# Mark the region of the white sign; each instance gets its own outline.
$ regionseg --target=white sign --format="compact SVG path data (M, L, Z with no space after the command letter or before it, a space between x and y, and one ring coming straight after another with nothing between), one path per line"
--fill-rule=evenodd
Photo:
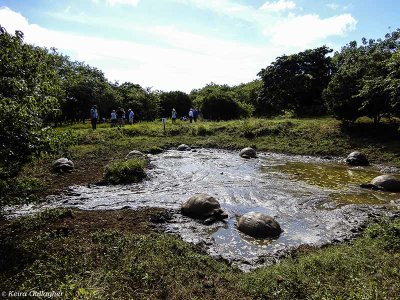
M162 123L164 123L164 125L167 121L167 119L166 118L162 118Z

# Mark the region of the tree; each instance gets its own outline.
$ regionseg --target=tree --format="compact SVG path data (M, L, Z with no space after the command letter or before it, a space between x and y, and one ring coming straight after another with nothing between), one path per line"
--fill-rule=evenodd
M234 92L233 88L226 85L219 85L212 83L200 89L194 90L189 94L195 107L199 108L204 118L212 120L226 120L251 116L253 109L251 105L241 101L237 98L238 94Z
M142 120L154 120L160 116L160 100L158 92L154 92L149 88L143 89L140 85L131 83L130 82L126 82L117 87L118 92L121 97L122 105L124 108L128 108L132 109L135 113L135 118Z
M172 109L175 108L178 114L178 116L181 115L186 115L190 109L192 105L191 100L189 97L189 95L183 92L179 91L173 91L169 92L164 92L160 93L160 112L162 117L170 116L171 114Z
M288 56L285 55L277 58L276 61L266 68L261 70L258 74L263 82L263 87L261 91L255 108L259 115L270 115L279 114L286 110L292 110L296 115L319 114L325 113L325 107L322 98L322 92L329 82L332 74L332 66L331 59L328 55L332 50L325 46L309 50Z
M391 98L390 109L395 117L400 117L400 51L396 51L392 56L387 62L387 65L389 73L388 77L389 81L387 88Z
M23 42L23 33L17 30L14 35L7 33L5 29L0 26L0 51L1 55L0 66L0 179L5 179L18 173L22 165L34 155L38 155L41 151L46 150L48 130L43 129L43 118L57 108L60 100L64 95L55 62L55 57L46 49L29 45Z
M231 89L233 94L236 100L247 105L251 112L250 115L254 114L258 116L260 116L261 115L259 111L255 109L257 106L258 102L257 102L261 91L263 86L263 82L260 80L253 80L253 81L235 86L234 85Z
M63 112L66 118L70 120L75 120L81 118L88 118L90 109L92 105L97 104L100 117L108 117L110 114L112 109L115 109L123 103L121 98L117 91L117 85L109 83L105 77L103 72L81 62L72 62L68 60L64 63L63 74L63 84L66 94L65 100L61 106Z
M367 116L373 119L377 124L383 116L392 116L398 108L398 101L396 97L396 90L398 85L396 70L396 59L400 43L400 30L394 32L386 35L384 40L363 39L360 46L354 41L342 48L341 52L335 54L333 61L336 71L333 76L331 81L324 92L324 98L335 117L344 121L354 122L358 117Z

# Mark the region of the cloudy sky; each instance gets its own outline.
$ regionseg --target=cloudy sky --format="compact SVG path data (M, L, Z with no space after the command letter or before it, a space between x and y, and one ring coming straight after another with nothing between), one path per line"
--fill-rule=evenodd
M379 38L389 31L400 27L400 0L269 0L97 0L34 0L28 1L0 0L0 25L12 33L16 30L23 30L26 42L41 46L54 47L74 60L83 61L102 70L110 81L128 81L156 89L189 91L194 88L199 88L210 82L233 85L256 79L259 71L280 55L293 53L325 44L337 50L351 40L359 40L364 36L368 38Z

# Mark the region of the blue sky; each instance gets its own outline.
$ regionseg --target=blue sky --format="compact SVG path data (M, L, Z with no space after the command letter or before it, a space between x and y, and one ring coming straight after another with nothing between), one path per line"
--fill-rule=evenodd
M54 47L74 60L83 61L102 70L109 80L128 81L156 89L189 91L194 88L199 88L210 82L233 85L257 79L257 73L280 55L294 53L326 44L336 50L352 40L359 40L363 37L379 38L389 31L389 27L393 30L399 27L400 1L388 0L375 1L369 0L232 0L70 0L60 1L50 0L24 1L0 0L0 25L12 32L17 29L25 32L25 41L41 46Z

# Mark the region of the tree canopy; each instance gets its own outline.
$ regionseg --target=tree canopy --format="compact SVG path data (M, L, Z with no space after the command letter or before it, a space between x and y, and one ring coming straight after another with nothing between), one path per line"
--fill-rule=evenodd
M293 111L295 115L312 115L325 113L325 106L322 100L322 92L329 82L332 74L332 67L331 58L327 55L333 51L325 46L309 50L288 56L285 55L277 58L273 63L258 73L262 80L263 85L255 108L259 115L270 115L281 114L284 110L289 110Z
M0 154L0 179L11 174L18 172L22 164L26 162L30 157L44 149L46 142L46 134L47 130L43 129L43 118L58 108L58 103L64 96L58 71L55 65L55 56L46 49L29 45L23 42L23 32L17 31L13 36L0 26L0 51L1 55L0 66Z
M343 47L340 52L335 53L333 60L335 68L335 72L324 93L324 98L331 112L339 119L351 122L355 121L358 117L367 116L373 119L375 123L379 122L382 116L399 116L399 100L398 96L399 88L399 61L400 29L385 36L383 40L363 39L360 46L354 41Z

